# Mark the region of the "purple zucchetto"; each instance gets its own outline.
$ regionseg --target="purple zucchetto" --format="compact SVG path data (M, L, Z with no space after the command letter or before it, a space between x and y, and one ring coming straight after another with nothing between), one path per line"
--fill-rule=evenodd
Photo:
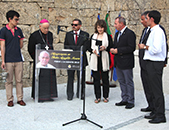
M39 22L42 23L48 23L50 22L46 19L43 19Z

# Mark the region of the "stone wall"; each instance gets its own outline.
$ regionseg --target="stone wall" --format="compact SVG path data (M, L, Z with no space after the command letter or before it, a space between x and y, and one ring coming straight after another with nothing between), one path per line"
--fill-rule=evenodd
M100 15L101 19L105 19L105 16L109 8L110 14L109 20L109 25L113 35L116 29L113 27L115 16L116 18L121 10L121 16L125 17L127 22L127 26L135 32L137 37L137 44L143 28L140 22L140 14L146 10L151 10L156 9L160 11L162 15L161 23L160 24L164 26L166 30L168 37L169 19L168 15L169 13L169 0L110 0L0 0L0 27L3 27L7 22L5 15L7 11L12 9L17 11L20 13L20 17L19 26L22 30L25 36L24 43L22 50L25 59L24 66L24 87L31 86L32 70L32 60L27 51L28 39L31 33L38 29L39 21L44 18L48 19L51 25L49 30L53 32L54 40L54 46L55 50L61 50L63 47L63 45L65 34L64 32L60 32L57 36L57 26L59 25L63 26L62 29L66 31L71 31L71 25L73 18L78 18L82 20L82 29L92 34L94 31L94 25L97 19L98 9L101 7ZM67 81L67 75L66 70L57 70L57 82L62 83ZM5 85L1 85L2 88Z

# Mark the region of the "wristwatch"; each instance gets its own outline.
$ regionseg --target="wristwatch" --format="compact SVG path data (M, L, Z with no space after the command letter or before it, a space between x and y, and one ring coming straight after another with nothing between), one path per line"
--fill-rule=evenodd
M146 49L146 46L144 46L144 49Z

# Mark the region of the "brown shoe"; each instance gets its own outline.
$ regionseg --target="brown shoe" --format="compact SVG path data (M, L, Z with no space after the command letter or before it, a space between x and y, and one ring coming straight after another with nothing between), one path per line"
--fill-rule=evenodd
M7 105L9 107L13 107L14 106L13 101L9 101Z
M25 106L27 104L22 100L21 100L16 103L22 105L20 106Z

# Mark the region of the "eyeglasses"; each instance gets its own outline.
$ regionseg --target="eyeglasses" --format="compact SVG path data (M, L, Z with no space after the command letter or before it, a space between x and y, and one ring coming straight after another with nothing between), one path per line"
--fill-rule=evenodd
M18 21L20 20L16 18L16 19L13 20Z
M71 24L71 26L78 26L80 24Z

